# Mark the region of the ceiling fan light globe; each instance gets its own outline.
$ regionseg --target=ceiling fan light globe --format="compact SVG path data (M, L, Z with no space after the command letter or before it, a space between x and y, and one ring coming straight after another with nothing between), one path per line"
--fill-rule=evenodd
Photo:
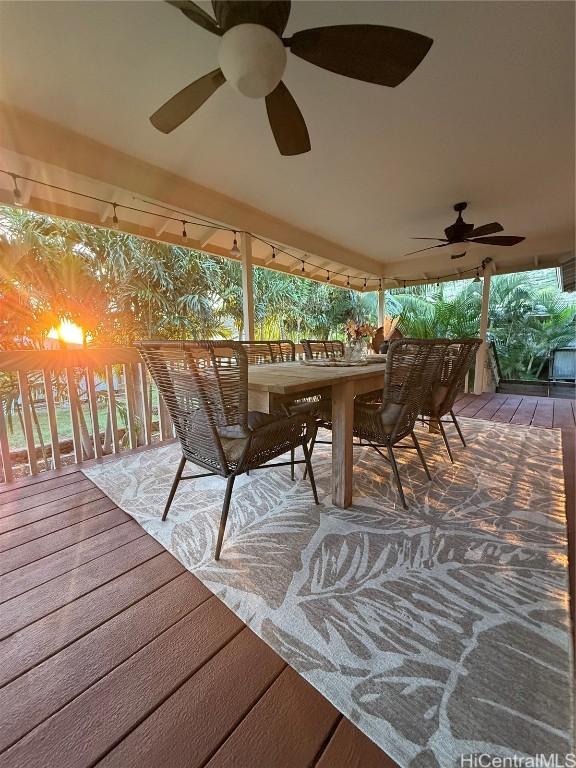
M218 53L219 65L226 79L233 88L243 95L252 98L264 98L274 90L281 80L285 70L287 59L286 49L280 38L268 28L257 24L240 24L231 28L223 35Z
M459 243L455 243L450 246L449 251L452 258L459 258L465 256L467 251L467 244L461 242Z

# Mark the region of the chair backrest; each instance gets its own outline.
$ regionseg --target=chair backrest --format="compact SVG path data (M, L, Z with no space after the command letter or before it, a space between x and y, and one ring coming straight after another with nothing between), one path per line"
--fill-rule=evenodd
M390 433L395 436L407 435L413 430L415 422L431 392L434 383L438 378L448 344L447 340L435 339L421 339L405 338L391 342L387 355L381 411L382 422L390 425Z
M279 340L245 341L238 342L245 348L248 359L248 364L264 364L295 361L296 357L295 344L290 340L279 339Z
M472 366L478 350L482 343L481 338L464 338L460 339L437 339L447 343L445 356L437 378L433 385L430 397L426 404L424 412L429 415L441 416L449 412L453 406L459 392L463 386L466 375Z
M576 381L576 347L567 347L553 350L551 357L549 379L559 381Z
M301 342L306 359L332 359L344 356L344 343L339 340L314 340L302 339Z
M221 442L222 437L248 437L248 364L246 352L240 343L228 341L195 341L173 342L151 340L136 342L137 346L164 400L173 422L184 455L191 461L221 474L228 475L228 466Z

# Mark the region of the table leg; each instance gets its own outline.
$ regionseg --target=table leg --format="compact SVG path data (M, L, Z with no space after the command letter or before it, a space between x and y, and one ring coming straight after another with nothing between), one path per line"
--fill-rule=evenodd
M352 502L353 478L353 429L354 407L354 382L348 381L332 386L332 497L334 505L341 508L349 507Z
M252 411L259 411L265 413L271 413L273 409L273 396L271 393L263 391L248 389L248 409Z

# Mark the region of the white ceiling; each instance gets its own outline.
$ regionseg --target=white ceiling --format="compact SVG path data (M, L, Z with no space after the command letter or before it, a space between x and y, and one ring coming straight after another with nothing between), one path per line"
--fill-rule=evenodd
M507 234L525 235L526 242L511 249L476 246L459 265L464 268L485 256L494 257L502 268L574 249L574 3L561 2L294 2L286 34L313 26L364 22L404 27L433 37L434 45L416 72L395 90L367 84L327 72L290 55L285 80L306 118L313 151L298 157L280 157L268 126L264 103L243 98L225 84L188 122L166 137L150 125L148 116L179 89L217 66L218 38L198 27L164 2L131 2L0 2L0 98L101 142L249 204L301 228L383 263L385 273L432 273L449 259L444 248L407 260L401 255L418 247L412 236L440 236L455 217L451 205L461 199L469 202L466 220L477 225L500 220Z

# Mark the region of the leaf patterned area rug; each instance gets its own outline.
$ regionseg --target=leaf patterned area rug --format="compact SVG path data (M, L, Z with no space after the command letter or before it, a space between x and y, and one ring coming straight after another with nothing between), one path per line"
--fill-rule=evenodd
M313 458L321 505L315 507L308 482L299 473L292 483L288 468L259 470L237 480L220 563L212 560L225 483L221 478L182 481L165 524L160 518L180 456L179 445L169 444L85 469L85 474L192 572L268 644L403 768L444 768L461 765L460 756L479 752L502 756L571 753L574 715L567 568L567 540L560 431L461 419L469 447L465 449L453 437L456 463L451 465L439 436L418 431L434 480L429 483L414 451L397 451L409 509L401 508L388 465L370 448L355 448L354 505L345 511L331 505L331 446L317 445Z

